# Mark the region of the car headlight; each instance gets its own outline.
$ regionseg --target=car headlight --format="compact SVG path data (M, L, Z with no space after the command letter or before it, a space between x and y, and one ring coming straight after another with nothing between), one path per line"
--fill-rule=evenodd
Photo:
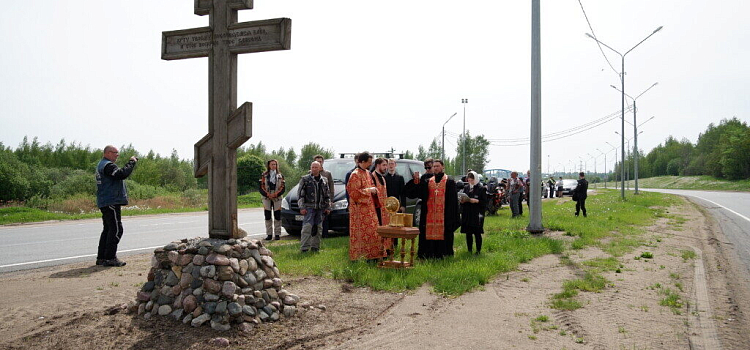
M281 209L288 210L290 210L290 206L288 198L284 198L281 202Z
M348 207L348 200L344 199L333 203L331 210L340 210L347 209Z

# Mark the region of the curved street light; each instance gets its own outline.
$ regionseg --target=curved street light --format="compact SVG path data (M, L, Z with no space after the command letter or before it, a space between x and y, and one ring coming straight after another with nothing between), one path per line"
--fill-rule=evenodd
M454 113L454 114L449 117L447 121L443 124L442 129L442 139L441 143L442 153L442 159L445 160L444 141L445 143L445 126L456 114L457 116L457 112Z
M632 124L634 128L634 155L635 159L634 164L635 196L639 194L639 188L638 184L639 174L639 152L637 138L638 133L636 100L652 88L658 84L658 82L654 83L635 98L625 93L613 85L609 85L613 88L628 97L633 101L633 122Z
M624 139L625 121L624 115L625 111L625 70L624 68L625 56L646 40L663 28L663 26L658 26L654 31L623 54L602 42L592 35L586 32L586 36L592 39L616 53L621 57L621 72L619 73L621 82L621 89L622 93L621 98L621 128L622 132L621 141L621 146L624 150L625 143ZM624 167L622 170L622 179L621 198L625 200L624 177ZM624 164L624 152L621 159Z

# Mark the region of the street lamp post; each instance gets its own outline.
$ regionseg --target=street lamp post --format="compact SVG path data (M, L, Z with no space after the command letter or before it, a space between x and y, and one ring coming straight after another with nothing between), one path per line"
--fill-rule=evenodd
M442 160L445 161L445 151L444 147L445 133L445 125L458 113L456 112L448 118L448 120L443 124L442 129L442 139L441 143L442 155Z
M623 137L627 145L627 158L630 158L630 140L634 139L633 138L629 138ZM625 174L626 172L626 177L624 183L628 184L627 185L627 189L629 190L629 179L630 181L629 174L629 163L628 165ZM619 135L620 135L620 133L616 131L614 132ZM624 150L622 153L625 154ZM623 164L623 169L624 167L624 162Z
M575 163L573 161L569 161L571 172L572 173L576 172L575 171Z
M634 146L634 172L635 190L634 194L637 195L639 194L638 178L639 178L639 167L638 169L639 159L638 138L637 111L636 100L639 98L649 90L658 84L658 82L654 83L635 98L621 91L614 85L609 85L614 89L619 91L626 96L630 98L633 102L633 108Z
M598 156L604 155L604 161L605 173L604 171L605 177L605 182L604 180L605 186L605 190L607 187L607 180L608 175L607 168L607 160L606 153L603 152L597 148L596 149L599 153L600 151L600 155Z
M614 184L615 182L615 187L617 190L617 182L616 165L616 160L618 159L617 154L617 147L614 146L608 142L604 142L606 143L612 147L612 148L615 152L615 162L613 167L615 172L614 175L615 175L615 179Z
M652 117L648 119L642 123L637 125L634 122L634 141L635 163L634 173L635 179L635 194L639 194L638 180L639 174L638 166L639 156L638 144L637 140L639 135L644 131L638 131L638 128L649 121L655 118L653 115ZM635 109L635 104L634 107Z
M594 169L593 174L595 175L597 171L597 164L596 157L595 157L589 153L587 151L587 154L591 157L589 158L594 160Z
M466 139L465 117L465 107L468 102L468 99L462 99L461 101L463 105L463 126L462 147L462 174L466 174L466 156L467 156L465 151Z
M625 145L624 139L625 121L624 115L625 111L625 70L624 68L625 56L646 40L663 28L663 26L660 26L637 44L623 54L595 38L592 34L586 33L587 36L616 53L621 57L621 72L619 73L621 82L621 89L622 93L621 98L621 128L622 132L621 141L621 146L623 150ZM625 200L624 177L622 175L621 199ZM624 151L622 157L622 161L624 164ZM624 175L624 167L622 170Z

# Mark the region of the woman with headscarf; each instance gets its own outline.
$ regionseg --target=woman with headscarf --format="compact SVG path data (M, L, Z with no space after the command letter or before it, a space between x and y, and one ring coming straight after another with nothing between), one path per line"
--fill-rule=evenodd
M461 232L466 234L466 240L468 251L471 253L473 249L473 241L476 241L476 254L481 253L484 220L487 198L486 190L479 181L479 177L476 172L470 171L467 176L467 182L464 187L464 192L467 196L462 199Z

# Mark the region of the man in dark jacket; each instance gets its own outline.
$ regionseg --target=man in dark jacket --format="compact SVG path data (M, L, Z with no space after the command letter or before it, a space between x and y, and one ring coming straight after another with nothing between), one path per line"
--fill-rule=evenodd
M392 159L388 159L388 170L385 175L386 184L387 192L387 196L397 198L401 204L401 209L400 207L399 212L405 212L406 198L404 190L405 182L403 176L397 173L396 168L396 163L395 159L390 158Z
M321 176L323 176L327 179L329 191L329 197L332 201L334 199L335 191L335 186L333 178L331 173L324 168L324 157L321 155L314 155L313 161L318 162L321 166ZM328 214L324 214L322 224L322 238L327 238L328 236L329 223L328 220ZM313 227L314 232L318 228Z
M127 190L124 180L131 174L138 159L133 156L123 168L118 168L115 162L119 156L119 150L111 145L104 147L103 157L97 166L96 172L97 190L97 205L102 213L103 227L98 247L96 265L113 266L120 267L127 264L116 257L117 247L123 235L123 228L121 220L121 206L128 204Z
M577 182L577 186L574 190L574 194L576 201L576 209L575 216L578 217L581 209L584 217L587 217L587 213L585 205L585 202L587 198L588 181L585 178L585 173L580 171L579 175L579 179Z
M320 250L320 235L311 231L314 224L318 229L317 232L322 232L322 215L330 213L330 197L327 179L321 175L322 168L319 162L312 162L310 173L301 178L298 187L298 204L302 215L304 215L303 225L301 233L301 251L306 253L309 249L315 252Z

